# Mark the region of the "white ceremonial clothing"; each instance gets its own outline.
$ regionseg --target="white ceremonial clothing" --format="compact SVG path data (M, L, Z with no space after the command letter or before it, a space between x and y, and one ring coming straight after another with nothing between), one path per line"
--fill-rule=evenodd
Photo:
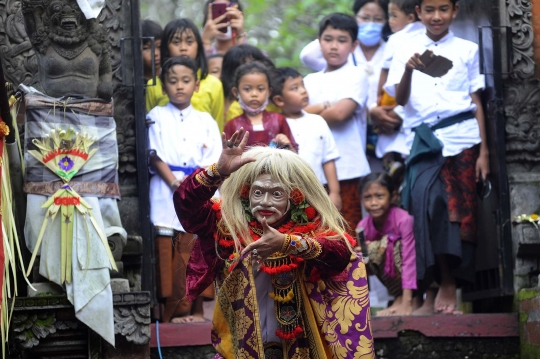
M307 162L314 171L317 177L322 184L327 184L327 180L323 168L323 164L339 158L339 152L335 141L331 131L325 120L320 116L303 111L303 116L296 119L287 118L287 122L296 142L299 146L299 156Z
M72 283L65 282L65 288L68 299L73 305L77 319L92 329L113 346L115 342L113 306L109 272L111 265L103 243L90 220L89 216L83 216L75 209L73 219L72 276ZM62 286L61 273L61 224L58 216L54 221L50 220L40 247L40 274L57 284ZM107 237L118 233L125 242L128 236L120 223L116 199L110 198L99 198L92 196L81 196L91 206L93 214L99 228L104 229ZM35 221L36 218L46 218L47 208L41 208L50 197L42 195L27 194L28 203L26 217L26 223L24 231L28 249L33 253L43 221Z
M378 48L371 60L367 60L360 46L357 46L352 54L348 57L348 64L359 67L364 69L367 74L369 87L368 96L368 106L372 106L376 105L378 88L382 66L384 62L384 55L387 42L381 41ZM319 41L320 40L316 39L304 47L300 54L300 60L305 66L317 71L321 71L325 69L327 64L323 56Z
M404 73L407 61L416 53L423 54L428 48L436 55L444 56L453 62L453 67L447 74L439 78L434 78L419 71L414 71L412 76L411 95L408 102L404 107L405 113L403 125L405 130L411 130L423 123L432 126L446 118L468 111L476 112L476 106L472 101L471 94L486 87L484 76L480 74L479 65L478 45L470 41L458 38L451 31L439 41L434 41L427 36L425 32L418 32L407 40L407 44L399 49L393 59L385 89L388 94L395 96L397 83L399 84ZM434 131L435 136L442 142L443 146L442 152L444 157L454 156L469 148L481 142L479 127L476 119L472 115L470 119L445 128ZM407 138L407 146L411 148L415 133L411 131Z
M328 125L331 131L338 148L340 157L336 162L338 181L352 179L364 176L370 173L370 168L366 156L367 116L366 105L368 97L368 78L366 73L363 69L347 63L339 69L329 72L323 71L307 75L304 79L305 86L309 94L310 104L322 103L326 101L335 102L345 99L353 99L358 105L351 118L340 123Z
M154 122L149 129L149 148L156 151L156 155L164 162L170 166L189 168L193 169L206 167L216 162L220 157L222 146L220 131L216 122L208 113L197 111L191 105L182 111L170 103L165 106L157 106L148 113L147 119ZM175 211L173 200L173 191L167 183L151 168L153 175L150 181L150 219L155 226L170 228L184 232ZM178 179L182 179L192 172L176 170L172 173Z
M384 53L384 62L382 68L385 69L390 69L391 63L396 51L402 47L407 46L409 38L418 32L425 31L425 26L419 21L417 21L406 25L402 30L395 33L390 36L387 41Z
M416 21L405 26L402 30L391 35L386 44L382 69L389 69L396 50L408 43L408 39L418 32L425 31L425 27L420 21ZM401 127L400 130L390 134L381 134L379 135L376 147L376 156L381 159L385 154L393 152L399 153L404 156L408 156L410 152L409 148L407 145L407 134L409 131ZM404 109L399 105L394 108L394 112L404 120Z

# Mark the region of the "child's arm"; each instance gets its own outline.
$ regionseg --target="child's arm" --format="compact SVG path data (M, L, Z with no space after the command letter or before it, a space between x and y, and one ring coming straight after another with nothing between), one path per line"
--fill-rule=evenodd
M380 105L382 96L383 96L384 91L383 87L387 80L388 79L389 69L382 68L381 71L378 87L377 98L377 104Z
M333 124L337 124L350 119L353 114L356 110L358 106L358 103L348 97L347 99L343 99L319 113L320 116L324 118L329 125Z
M480 145L480 153L476 165L476 180L484 179L485 180L489 174L490 170L489 159L489 152L487 142L487 138L485 124L485 118L482 105L481 94L481 89L476 92L471 94L472 101L477 107L475 115L478 123L480 134L482 141Z
M295 140L291 130L289 126L285 117L280 114L276 114L278 117L279 129L279 133L274 139L280 146L289 148L298 154L299 147Z
M301 52L299 56L302 64L311 69L317 71L322 71L327 65L326 61L323 56L319 41L320 40L316 39L304 47Z
M425 67L423 63L420 60L420 53L415 53L409 60L406 65L405 71L399 84L396 85L396 94L395 98L397 103L402 106L406 105L410 97L411 91L411 87L413 70Z
M340 186L337 175L337 172L334 160L330 160L322 165L324 173L326 178L329 191L329 195L332 202L339 211L342 207L342 203L340 191Z
M150 156L150 161L151 165L155 168L161 178L170 186L173 191L177 189L180 185L182 183L182 179L177 179L172 172L168 165L160 159L157 155Z
M417 289L416 253L414 233L414 220L412 216L406 215L406 217L399 222L399 229L401 233L402 247L402 285L403 289L408 289L412 290Z
M320 113L326 109L331 106L330 102L326 101L323 103L315 104L313 105L309 105L304 108L304 111L309 112L307 113L319 115Z

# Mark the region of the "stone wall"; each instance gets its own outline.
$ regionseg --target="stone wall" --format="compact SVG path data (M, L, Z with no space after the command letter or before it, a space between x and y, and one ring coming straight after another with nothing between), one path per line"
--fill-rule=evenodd
M520 322L521 357L521 359L540 359L540 287L531 289L522 289L519 293L518 298L519 302Z

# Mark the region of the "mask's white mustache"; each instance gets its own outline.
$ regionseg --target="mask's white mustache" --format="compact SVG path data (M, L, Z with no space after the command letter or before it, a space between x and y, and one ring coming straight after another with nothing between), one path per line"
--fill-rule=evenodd
M283 213L274 207L266 207L260 206L256 206L251 209L252 216L253 215L254 217L256 212L261 210L264 211L272 211L279 215L279 217L280 219L283 215Z

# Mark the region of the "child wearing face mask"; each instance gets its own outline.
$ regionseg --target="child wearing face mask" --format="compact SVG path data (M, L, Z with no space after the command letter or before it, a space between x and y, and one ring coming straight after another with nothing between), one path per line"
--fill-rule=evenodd
M199 111L209 113L217 123L221 131L223 127L224 101L223 88L220 80L214 76L208 76L208 65L201 36L197 27L191 20L184 18L173 20L167 24L163 32L161 47L161 55L162 63L171 57L182 57L194 60L198 68L198 77L200 81L199 91L193 94L191 102L194 108ZM149 113L155 106L165 106L169 101L167 94L163 92L161 80L157 79L155 87L149 81L146 96L146 108Z
M226 125L224 131L228 139L238 130L242 128L250 133L248 146L259 145L268 145L272 147L287 148L297 151L298 147L294 139L285 117L281 114L267 111L266 110L272 90L270 83L270 73L266 66L259 62L251 62L241 66L236 70L235 77L235 86L232 90L233 95L238 98L238 102L243 110L243 114L231 120Z
M368 76L369 86L369 92L368 105L376 104L377 100L377 92L381 68L384 62L384 54L387 37L391 34L387 21L389 0L356 0L353 5L353 9L358 25L358 45L350 55L347 61L351 64L363 68ZM326 66L326 61L323 56L320 44L318 38L304 47L300 54L300 59L305 66L316 71L322 71Z

